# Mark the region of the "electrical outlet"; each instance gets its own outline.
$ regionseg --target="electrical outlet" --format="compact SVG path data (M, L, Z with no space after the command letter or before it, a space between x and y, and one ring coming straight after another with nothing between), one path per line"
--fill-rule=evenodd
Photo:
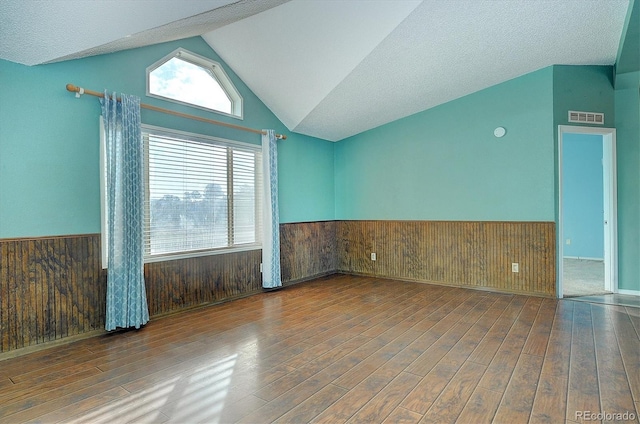
M519 263L512 263L512 272L514 273L518 273L519 271Z
M371 255L371 259L372 261L376 261L377 257L376 253L374 252L372 252Z
M571 245L571 239L566 239L566 245Z

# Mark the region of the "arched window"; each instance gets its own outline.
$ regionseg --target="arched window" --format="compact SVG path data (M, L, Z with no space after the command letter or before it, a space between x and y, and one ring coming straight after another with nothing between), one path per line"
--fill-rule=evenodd
M147 68L147 95L188 105L242 119L242 98L219 63L182 49L178 49Z

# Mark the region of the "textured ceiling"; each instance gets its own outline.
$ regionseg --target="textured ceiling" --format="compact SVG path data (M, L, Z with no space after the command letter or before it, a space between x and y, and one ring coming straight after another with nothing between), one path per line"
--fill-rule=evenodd
M28 65L34 65L102 54L200 35L206 32L286 2L287 0L178 0L28 0L0 0L0 58Z
M419 5L421 1L380 1L366 2L366 8L361 1L319 1L295 0L240 22L203 35L204 39L225 59L234 71L239 69L241 77L289 129L295 129L376 47ZM234 54L235 48L241 48L244 54Z
M598 65L614 65L629 2L625 0L535 0L484 0L426 0L419 2L402 2L402 12L397 1L353 2L348 9L343 2L294 0L281 6L213 31L202 36L283 122L292 131L336 141L553 64ZM375 48L358 38L363 34L370 38L373 31ZM376 7L381 13L365 13ZM398 13L385 11L385 4Z
M336 141L552 64L577 64L611 65L615 62L629 0L243 0L92 0L0 0L0 58L29 65L72 59L201 35L211 46L291 131Z

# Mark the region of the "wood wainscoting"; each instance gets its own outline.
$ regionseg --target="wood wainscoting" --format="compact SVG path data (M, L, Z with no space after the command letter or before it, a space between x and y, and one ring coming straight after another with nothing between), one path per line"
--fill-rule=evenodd
M338 257L336 247L336 221L322 221L320 222L292 223L280 225L281 253L281 272L283 284L303 281L329 274L335 273L337 269Z
M159 262L145 264L145 276L150 316L163 315L206 304L210 304L257 293L262 291L260 267L261 259L261 250L252 250L225 254L213 255Z
M424 221L325 221L319 222L281 224L281 258L282 278L285 285L338 272L488 289L497 291L555 296L555 224L546 222L446 222ZM0 240L0 353L103 330L105 317L106 272L101 267L99 234ZM145 276L151 317L258 293L262 290L260 273L261 251L257 250L145 264ZM519 262L520 273L511 273L511 262ZM377 261L371 261L370 252L377 252Z
M101 268L101 243L99 234L0 240L0 353L103 330L105 321L106 271ZM262 291L260 274L261 250L248 251L145 264L145 276L150 316L155 317L209 303L214 303L256 293Z
M262 292L260 266L262 259L261 250L248 251L145 264L145 276L150 312L151 316L161 315L204 304L209 304ZM281 273L283 284L305 281L320 276L335 273L337 269L336 234L336 223L332 221L280 224L281 256Z
M10 239L0 240L0 353L94 331L104 328L106 288L106 273L102 270L100 260L100 235L88 235L26 239Z
M0 353L103 330L105 321L106 271L101 268L101 243L99 234L80 235L26 239L0 239ZM145 264L145 277L150 317L163 315L207 304L216 303L261 292L261 250L247 251ZM336 272L337 264L335 221L281 224L282 277L284 285Z
M106 271L101 268L100 234L25 239L0 239L0 353L103 330L105 321ZM145 275L149 308L151 317L170 313L209 303L214 303L255 293L262 291L260 274L261 250L256 250L145 264Z
M556 293L556 247L555 224L551 222L469 222L447 221L339 221L337 230L339 271L346 273L434 283L554 297ZM519 273L512 272L512 266L514 262L519 264ZM376 252L376 261L371 260L371 252Z

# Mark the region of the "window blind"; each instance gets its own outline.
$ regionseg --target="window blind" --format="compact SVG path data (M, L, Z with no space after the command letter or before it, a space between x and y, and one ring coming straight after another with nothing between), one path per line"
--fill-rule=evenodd
M145 225L145 258L149 259L242 247L260 246L260 212L261 174L259 168L261 161L260 147L252 145L185 133L174 133L143 127L146 166Z

